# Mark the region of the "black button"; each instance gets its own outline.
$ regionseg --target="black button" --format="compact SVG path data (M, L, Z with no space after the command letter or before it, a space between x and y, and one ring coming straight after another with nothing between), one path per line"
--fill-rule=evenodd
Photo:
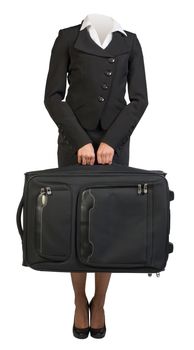
M112 71L110 71L108 70L104 72L106 76L111 76L112 75Z
M101 102L105 101L103 100L105 99L101 96L98 96L98 100Z
M110 63L114 63L115 62L115 58L111 57L109 58L108 59L109 64Z
M105 83L103 83L102 86L103 89L108 89L108 85Z

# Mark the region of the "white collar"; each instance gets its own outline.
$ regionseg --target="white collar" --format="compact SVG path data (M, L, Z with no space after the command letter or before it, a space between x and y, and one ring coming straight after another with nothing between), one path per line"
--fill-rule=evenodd
M82 30L87 27L88 30L91 36L96 43L103 48L105 48L111 40L112 36L112 33L116 31L120 31L122 33L127 36L127 35L118 22L111 17L99 14L94 13L92 14L88 14L84 19L82 24L80 28L80 30ZM112 27L107 34L105 39L103 43L101 44L96 30L94 26L95 20L100 21L102 22L102 26L103 25L103 21L106 20L110 21L111 24L112 22Z
M93 13L92 14L88 14L84 19L81 27L80 30L82 30L86 27L89 26L93 26L92 20L92 16L95 20L95 18L100 17L104 20L106 16L109 20L111 19L113 23L113 28L112 26L111 32L119 31L123 33L123 34L127 36L127 35L124 30L123 30L121 26L116 20L111 17L99 14Z

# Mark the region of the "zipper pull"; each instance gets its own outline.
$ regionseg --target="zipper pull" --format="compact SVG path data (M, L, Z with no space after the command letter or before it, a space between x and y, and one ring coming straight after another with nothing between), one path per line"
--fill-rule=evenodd
M39 197L38 199L41 205L42 207L43 205L43 207L47 205L48 199L48 194L49 196L52 192L51 193L51 188L49 187L42 187L40 191Z
M142 185L140 184L138 184L138 194L141 194L142 192Z
M47 195L51 195L52 194L51 187L46 187L46 191Z
M148 186L147 188L148 184L146 183L144 183L144 193L147 194L148 190Z
M41 206L43 207L47 205L47 200L48 202L47 196L45 190L45 189L43 186L40 191L40 193L38 197L38 201L40 205Z
M42 187L40 191L41 194L50 195L52 193L51 188L52 187Z

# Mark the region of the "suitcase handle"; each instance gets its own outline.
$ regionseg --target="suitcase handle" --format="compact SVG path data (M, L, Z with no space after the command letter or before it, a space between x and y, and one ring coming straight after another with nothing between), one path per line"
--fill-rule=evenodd
M174 200L174 192L171 190L169 190L169 199L170 201Z
M24 232L24 231L22 227L21 220L21 215L24 204L24 195L23 195L18 206L16 217L16 221L18 230L22 240Z
M174 250L174 246L172 242L169 242L168 247L168 252L169 254L173 252Z

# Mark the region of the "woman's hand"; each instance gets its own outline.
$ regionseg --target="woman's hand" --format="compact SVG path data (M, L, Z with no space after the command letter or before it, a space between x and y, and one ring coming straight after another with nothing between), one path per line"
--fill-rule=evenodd
M97 159L98 163L105 164L112 164L112 160L114 155L114 148L113 148L109 145L103 142L101 142L98 148L97 153Z
M92 144L93 143L89 143L79 148L79 149L77 153L78 161L78 163L80 163L84 165L89 164L89 165L93 165L95 161L95 153L94 148Z

